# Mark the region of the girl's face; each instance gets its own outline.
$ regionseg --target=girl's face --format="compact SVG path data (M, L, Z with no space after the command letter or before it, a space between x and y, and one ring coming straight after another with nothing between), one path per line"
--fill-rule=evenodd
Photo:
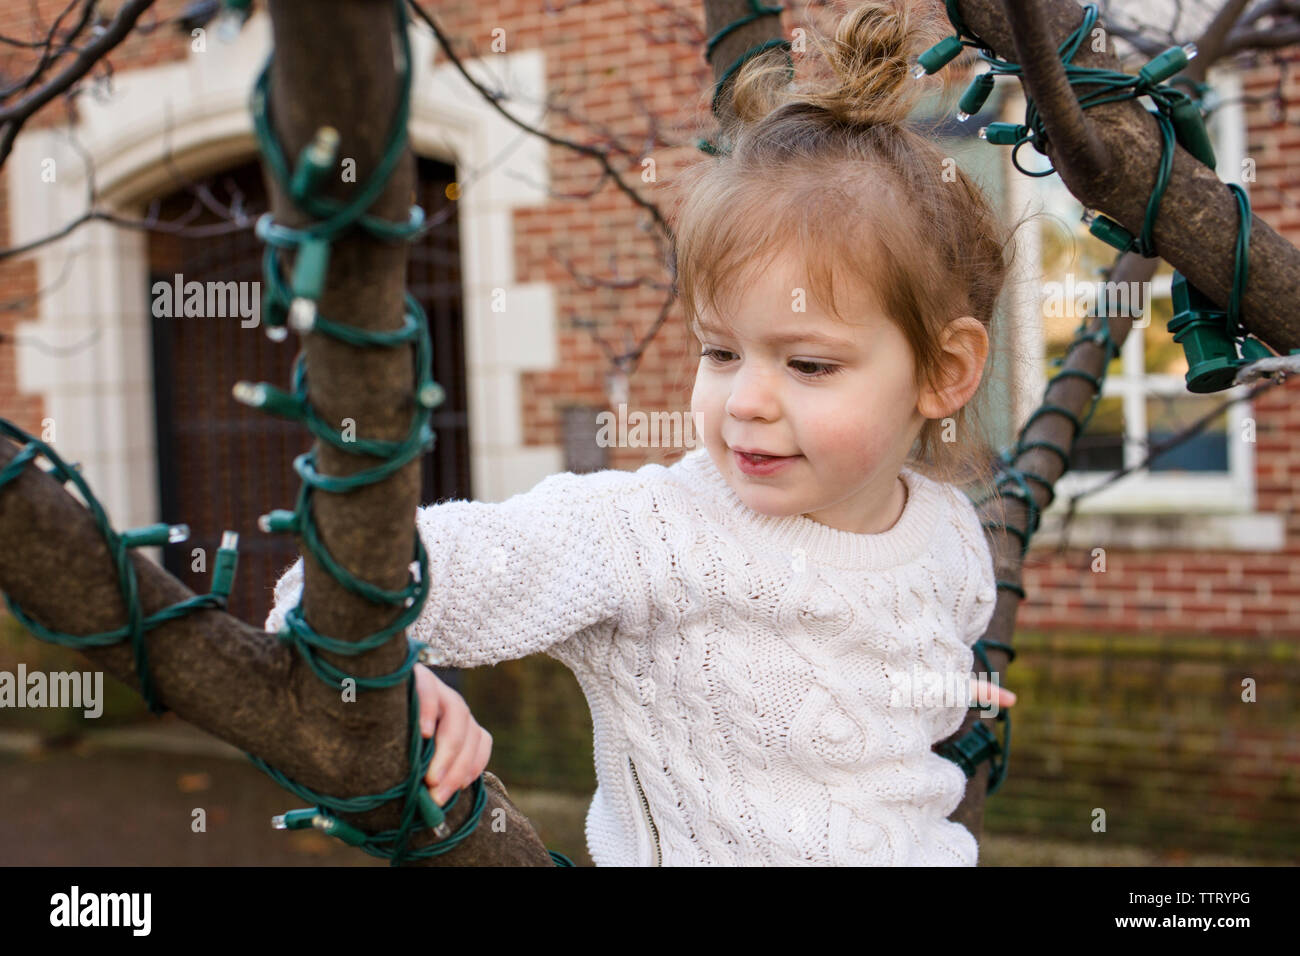
M911 351L901 332L879 312L844 313L854 321L851 326L820 310L811 296L799 262L784 252L739 294L735 313L725 317L734 332L724 332L714 314L703 312L698 329L702 353L692 398L692 411L701 437L715 465L744 504L759 513L774 516L803 515L836 529L857 533L878 533L889 529L900 514L904 492L898 473L925 419L919 411ZM784 456L765 467L749 465L740 454L740 449ZM801 300L807 311L795 312L792 306Z

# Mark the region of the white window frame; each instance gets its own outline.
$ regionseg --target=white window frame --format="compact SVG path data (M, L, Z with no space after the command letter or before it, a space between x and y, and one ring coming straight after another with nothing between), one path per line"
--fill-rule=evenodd
M1169 514L1243 514L1256 509L1254 443L1241 439L1246 420L1255 416L1252 402L1239 402L1228 407L1226 414L1228 471L1208 474L1154 472L1144 468L1079 500L1077 513ZM1146 374L1144 364L1145 334L1169 335L1161 322L1158 328L1133 328L1121 349L1122 372L1105 376L1101 398L1116 396L1123 399L1125 428L1124 467L1135 465L1146 457L1147 397L1190 394L1181 375ZM1216 147L1216 170L1223 182L1241 182L1245 152L1245 116L1240 102L1241 80L1235 70L1214 68L1208 80L1223 104L1211 115L1209 125ZM1043 356L1046 345L1041 306L1047 283L1062 278L1041 274L1041 246L1037 229L1026 224L1019 239L1023 261L1038 273L1039 298L1022 297L1016 310L1020 315L1023 354ZM1104 471L1069 471L1055 484L1056 496L1047 514L1064 512L1071 496L1099 486L1111 473ZM1007 159L1011 204L1036 210L1047 209L1042 180L1022 175ZM1050 378L1040 361L1020 364L1020 386L1028 396L1028 412L1039 406ZM1170 297L1171 276L1154 277L1150 290L1153 300ZM1024 101L1018 91L1008 97L1006 118L1016 121L1023 117ZM1204 396L1208 400L1218 402L1248 394L1248 388L1238 386ZM1076 199L1073 208L1057 210L1067 222L1083 210ZM1045 168L1046 159L1022 148L1020 156L1041 159L1041 165L1026 163L1028 168ZM1016 416L1017 433L1027 419L1027 412Z

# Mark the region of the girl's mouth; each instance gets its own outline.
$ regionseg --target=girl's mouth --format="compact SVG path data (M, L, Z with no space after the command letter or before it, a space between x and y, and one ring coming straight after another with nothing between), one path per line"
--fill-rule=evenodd
M774 456L752 455L732 450L738 466L742 472L749 475L762 476L773 474L786 464L796 459L799 456Z

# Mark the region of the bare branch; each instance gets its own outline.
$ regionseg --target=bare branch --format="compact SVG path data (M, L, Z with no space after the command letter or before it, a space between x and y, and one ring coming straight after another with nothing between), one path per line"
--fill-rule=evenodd
M155 0L126 0L106 29L79 52L74 61L42 87L17 103L0 110L0 166L4 163L12 150L14 141L24 122L44 105L63 92L84 76L109 52L125 39L140 16L151 7Z
M469 83L504 117L519 128L526 130L554 145L563 146L594 159L600 164L606 177L612 179L618 189L626 195L637 205L646 210L663 233L671 236L671 229L656 205L644 199L622 179L609 161L609 151L566 140L526 124L501 106L500 96L487 90L471 76L455 53L450 42L432 16L428 13L414 0L407 0L416 14L432 31L443 51L465 80Z
M1227 39L1234 26L1239 22L1245 9L1251 0L1227 0L1196 41L1198 55L1184 72L1195 80L1204 81L1208 68L1226 53L1231 51L1226 48Z
M1249 49L1257 50L1289 47L1300 43L1300 23L1292 22L1284 25L1266 28L1239 30L1229 35L1224 42L1224 52L1230 54L1242 52Z
M1033 4L1020 5L1011 19L1011 28L1017 54L1015 60L1021 64L1025 87L1032 90L1050 140L1078 177L1091 181L1101 181L1108 173L1109 155L1086 118L1067 76L1058 49L1047 29L1041 9Z
M75 0L58 17L43 41L27 44L19 44L12 41L4 41L18 45L42 49L41 57L25 79L0 91L0 99L5 99L31 86L54 63L66 53L74 49L71 42L79 35L88 23L95 4L95 0L82 0L84 7L81 18L64 38L64 42L56 51L53 47L54 36L63 18L75 5Z
M1147 37L1141 29L1130 28L1108 23L1106 29L1113 35L1124 39L1139 52L1146 56L1152 57L1157 55L1172 44Z

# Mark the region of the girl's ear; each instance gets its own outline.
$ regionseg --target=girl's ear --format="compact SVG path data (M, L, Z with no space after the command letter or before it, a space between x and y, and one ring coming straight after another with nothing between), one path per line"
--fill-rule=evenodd
M982 324L972 316L962 316L949 323L942 332L940 344L944 354L941 386L936 389L924 384L919 392L918 410L926 419L940 419L950 416L967 404L979 387L989 352L988 336Z

